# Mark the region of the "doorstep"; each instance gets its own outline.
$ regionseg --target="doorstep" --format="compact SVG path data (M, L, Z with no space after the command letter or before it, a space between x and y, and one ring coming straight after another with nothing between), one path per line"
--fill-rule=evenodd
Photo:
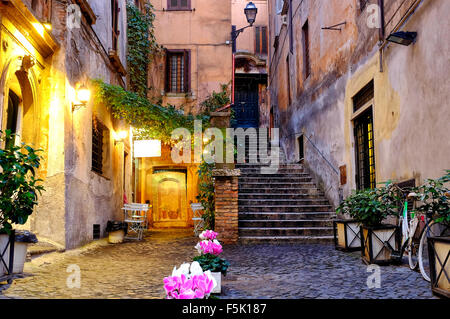
M41 238L38 237L38 243L28 245L27 254L27 260L25 261L30 261L35 258L43 255L46 254L54 252L64 252L65 250L66 249L62 246L51 242L45 239Z

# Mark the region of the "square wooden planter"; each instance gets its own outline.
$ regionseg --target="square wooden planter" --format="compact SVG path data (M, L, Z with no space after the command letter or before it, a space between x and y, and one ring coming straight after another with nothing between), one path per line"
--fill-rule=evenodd
M363 261L367 264L378 264L380 265L392 263L391 250L386 245L391 247L395 250L399 251L400 240L398 227L394 225L381 225L376 227L361 226L361 252Z
M428 246L429 258L430 272L431 286L433 294L437 295L441 297L450 298L450 237L429 237L428 240Z
M339 219L333 221L334 238L335 246L336 250L347 251L356 251L361 250L360 223L352 219Z

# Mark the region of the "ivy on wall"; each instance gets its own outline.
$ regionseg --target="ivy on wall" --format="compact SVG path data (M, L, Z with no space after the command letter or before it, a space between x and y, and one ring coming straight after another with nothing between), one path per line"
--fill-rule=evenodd
M148 77L148 66L151 61L152 55L159 53L161 48L156 42L153 25L155 18L153 11L153 6L147 0L144 6L144 12L141 12L133 3L127 3L127 22L128 26L127 30L128 42L128 49L127 60L129 76L129 89L141 96L146 97L148 89L147 83Z
M193 132L194 126L194 120L201 120L204 127L209 126L209 116L203 115L194 116L191 114L185 115L182 110L178 110L173 106L162 106L151 102L146 98L134 92L127 91L120 86L112 85L105 83L101 80L93 80L94 84L97 88L95 95L96 102L105 104L111 108L115 118L123 119L136 129L134 133L136 139L158 139L167 144L172 144L171 135L173 130L177 128L185 128Z

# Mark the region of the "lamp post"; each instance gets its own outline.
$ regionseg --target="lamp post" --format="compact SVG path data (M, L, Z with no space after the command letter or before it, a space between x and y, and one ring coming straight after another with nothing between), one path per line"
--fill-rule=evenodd
M256 19L257 12L258 10L254 3L253 2L249 2L244 10L245 16L246 14L247 22L250 24L247 26L237 30L233 30L231 34L233 44L235 42L240 33L241 33L247 28L252 27Z

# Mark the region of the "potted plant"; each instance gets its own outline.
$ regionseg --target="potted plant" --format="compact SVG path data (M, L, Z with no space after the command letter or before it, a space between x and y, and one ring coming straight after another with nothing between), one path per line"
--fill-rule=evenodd
M175 266L171 276L165 277L163 281L167 299L208 299L214 288L217 284L212 276L210 271L203 271L199 263L194 261L192 264L187 263L183 264L177 269Z
M199 235L199 236L202 241L198 243L195 247L200 254L199 256L194 257L194 261L198 262L204 271L210 271L212 275L217 283L216 287L213 289L212 293L221 294L221 289L222 275L226 275L227 270L229 266L229 262L219 257L223 250L221 245L217 239L217 233L211 230L206 230Z
M395 184L388 182L385 186L380 188L355 191L338 207L337 212L347 214L352 217L355 221L361 224L360 231L362 255L363 261L370 264L374 263L381 264L391 263L391 250L385 246L391 246L394 250L398 250L399 243L398 232L398 227L394 225L383 224L383 221L389 216L398 216L401 197L401 191Z
M439 296L450 298L450 257L450 204L448 200L450 196L450 191L445 185L450 182L450 170L447 170L445 175L437 179L427 179L424 184L414 189L417 200L421 203L416 207L417 212L421 213L431 219L429 234L422 235L419 251L419 265L424 272L429 276L433 293Z
M127 224L119 221L108 221L107 224L106 231L108 234L108 242L113 244L122 243L126 234L127 230Z
M4 132L0 131L0 139L4 147L0 152L0 165L1 169L0 176L0 251L4 259L9 256L9 252L14 243L9 242L16 237L13 228L14 224L22 225L26 223L29 217L37 204L38 196L44 188L40 183L43 180L37 179L36 172L40 165L41 158L38 154L41 150L35 150L31 147L23 143L19 145L15 145L16 136L9 129ZM23 242L22 238L28 238L25 242L30 240L34 241L35 237L18 233L17 236L18 242ZM19 252L27 254L23 249L16 249L14 256L18 260L25 262L25 258L19 258ZM22 270L24 265L14 264L14 270ZM3 265L0 269L0 276L8 272ZM19 248L24 246L18 244Z

